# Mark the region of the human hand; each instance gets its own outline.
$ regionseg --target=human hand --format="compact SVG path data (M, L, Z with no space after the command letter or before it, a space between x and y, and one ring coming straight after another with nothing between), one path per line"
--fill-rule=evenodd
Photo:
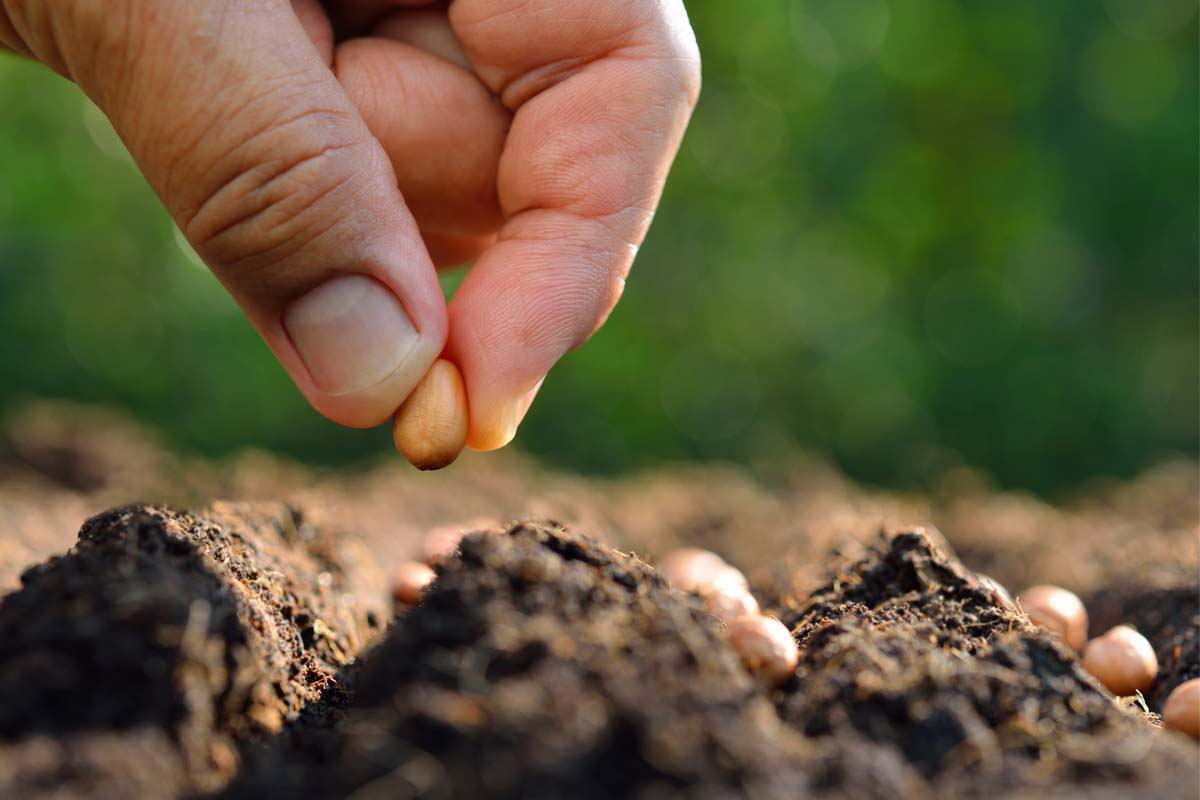
M509 442L547 372L566 351L582 343L601 325L618 299L699 91L699 55L680 0L456 0L449 5L400 0L0 0L0 44L41 61L78 84L105 113L188 240L234 297L311 405L332 420L353 427L377 426L397 409L442 352L462 370L469 403L469 445L486 451ZM473 260L474 264L447 309L434 268Z

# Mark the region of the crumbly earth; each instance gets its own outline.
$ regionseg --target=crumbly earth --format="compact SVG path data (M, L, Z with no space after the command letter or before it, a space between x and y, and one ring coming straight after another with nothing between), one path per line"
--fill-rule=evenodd
M41 797L753 797L1198 797L1196 742L1160 728L1155 713L1173 686L1200 673L1200 471L1191 463L1168 464L1132 482L1099 484L1054 506L1026 495L996 492L971 473L954 473L926 496L860 490L817 461L798 460L745 472L726 467L689 467L607 481L551 473L513 456L470 457L440 475L418 475L394 463L339 475L316 472L257 453L216 464L170 453L133 425L86 409L42 404L16 416L0 434L0 759L0 796ZM794 678L770 690L749 677L696 597L674 590L651 566L668 548L709 546L747 573L760 604L790 627L802 650ZM1055 582L1086 598L1093 635L1121 622L1138 627L1156 647L1163 670L1143 701L1115 700L1080 668L1076 654L1031 624L1003 592ZM385 573L420 552L423 532L448 523L474 530L417 607L393 617Z
M133 506L107 512L85 522L73 549L25 572L21 588L4 598L0 615L0 796L174 796L184 789L214 788L226 783L238 768L237 744L278 734L287 722L305 719L317 725L347 699L337 673L381 633L392 615L386 581L361 548L314 529L293 508L217 505L203 513L180 512L161 507Z

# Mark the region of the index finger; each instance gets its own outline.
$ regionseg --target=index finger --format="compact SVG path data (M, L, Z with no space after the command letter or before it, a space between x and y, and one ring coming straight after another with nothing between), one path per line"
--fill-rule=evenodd
M451 301L448 352L464 373L470 408L470 447L490 450L508 443L547 371L570 349L583 343L602 323L619 298L634 257L648 227L699 91L699 54L680 0L628 0L600 3L589 0L459 0L451 6L451 22L479 76L515 114L499 169L499 198L506 220L496 241L478 260Z

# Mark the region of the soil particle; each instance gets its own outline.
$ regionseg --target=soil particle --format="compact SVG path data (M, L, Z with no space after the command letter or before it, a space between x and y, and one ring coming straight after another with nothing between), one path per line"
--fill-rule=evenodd
M154 507L129 507L101 514L85 523L72 550L24 573L21 588L0 604L0 741L0 796L36 796L42 788L54 796L174 793L172 787L211 789L226 781L237 768L236 742L278 733L287 722L346 702L335 675L386 626L391 608L385 580L351 541L318 532L287 507L219 505L199 514ZM146 753L144 760L112 756L126 751Z

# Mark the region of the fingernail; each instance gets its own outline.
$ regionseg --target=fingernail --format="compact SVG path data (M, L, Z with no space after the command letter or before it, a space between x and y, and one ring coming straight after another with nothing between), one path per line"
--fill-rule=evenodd
M473 449L484 450L498 449L505 446L511 442L545 380L544 375L529 391L503 405L497 410L495 430L486 442L481 442L481 446L471 445Z
M333 396L344 395L363 390L380 383L398 370L415 348L419 334L395 295L381 283L367 276L351 275L333 279L314 289L293 304L283 317L283 325L317 386L323 392Z

